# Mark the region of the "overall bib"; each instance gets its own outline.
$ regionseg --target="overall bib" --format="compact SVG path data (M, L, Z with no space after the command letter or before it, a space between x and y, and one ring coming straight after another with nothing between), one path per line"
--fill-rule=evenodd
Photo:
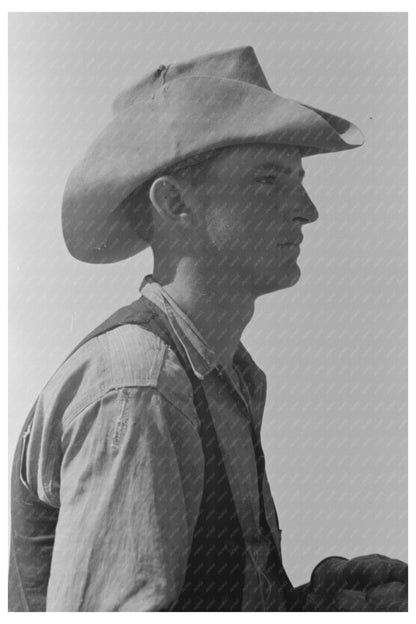
M245 545L241 528L211 414L201 382L194 374L187 360L183 358L173 339L167 316L144 297L117 311L85 338L72 353L89 340L123 324L137 324L159 336L175 353L188 376L193 388L193 399L200 423L200 437L205 460L203 495L193 537L183 588L176 602L166 610L179 611L242 611L245 559ZM25 472L26 459L25 454L35 408L33 407L26 421L19 439L13 462L11 490L11 543L9 577L9 611L45 611L47 591L55 533L59 510L41 501L28 485ZM269 563L284 593L288 611L292 593L292 586L285 572L265 514L263 495L264 457L259 439L251 423L251 432L256 459L260 506L260 523L262 535L269 541L271 548Z

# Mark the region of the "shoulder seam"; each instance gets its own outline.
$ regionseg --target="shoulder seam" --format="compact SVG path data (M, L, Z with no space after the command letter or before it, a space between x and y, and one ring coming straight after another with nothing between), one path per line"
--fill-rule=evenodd
M74 419L80 415L80 413L87 409L93 404L104 397L111 392L116 391L121 391L128 388L152 388L157 389L157 386L153 383L149 383L144 385L132 384L110 385L104 389L100 388L84 402L80 402L71 414L62 417L62 426L68 426L72 423Z
M85 410L89 408L93 404L100 399L104 398L108 394L114 391L118 391L122 392L126 389L137 389L151 388L157 392L162 398L192 424L195 429L196 423L171 400L167 397L155 383L150 383L145 385L129 384L120 385L109 387L105 390L101 390L95 394L89 400L73 413L62 419L62 426L70 426L75 419Z

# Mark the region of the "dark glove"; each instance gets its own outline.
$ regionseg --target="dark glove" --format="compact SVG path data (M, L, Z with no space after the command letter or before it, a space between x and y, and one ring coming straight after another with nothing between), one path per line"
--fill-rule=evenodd
M406 563L380 555L367 555L348 560L341 557L329 557L320 562L312 572L310 583L293 590L293 610L312 611L407 611L408 579L408 567Z

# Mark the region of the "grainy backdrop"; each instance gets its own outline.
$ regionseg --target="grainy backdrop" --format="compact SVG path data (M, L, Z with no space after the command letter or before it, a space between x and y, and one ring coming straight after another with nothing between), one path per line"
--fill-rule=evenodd
M137 298L141 278L152 270L151 251L114 265L87 265L73 260L65 249L60 228L60 205L67 174L109 118L111 101L118 92L160 65L220 49L252 44L274 92L352 119L366 135L366 145L355 151L305 158L306 186L320 213L319 221L303 229L305 237L299 259L302 276L294 287L258 299L255 315L243 335L243 342L268 377L268 399L264 417L263 436L269 476L283 532L283 561L294 585L307 581L313 566L327 555L353 556L376 552L407 560L407 40L407 14L381 13L31 13L10 15L10 219L10 461L20 427L37 395L59 364L84 335L117 308Z

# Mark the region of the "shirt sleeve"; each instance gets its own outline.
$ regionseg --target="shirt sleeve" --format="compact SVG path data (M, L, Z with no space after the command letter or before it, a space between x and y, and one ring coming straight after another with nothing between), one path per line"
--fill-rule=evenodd
M61 468L60 507L47 596L47 611L156 611L169 609L179 595L182 588L194 529L202 496L204 464L201 444L196 426L153 387L129 387L109 391L65 424L62 437L63 457Z

